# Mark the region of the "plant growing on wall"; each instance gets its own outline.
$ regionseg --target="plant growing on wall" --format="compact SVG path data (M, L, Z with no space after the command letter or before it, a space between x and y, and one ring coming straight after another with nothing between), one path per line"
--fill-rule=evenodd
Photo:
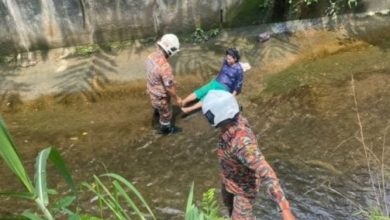
M191 39L192 43L200 43L208 41L210 39L217 37L220 33L220 32L219 28L217 28L211 29L207 31L201 28L202 27L197 27L193 33L192 32Z
M356 7L358 2L357 1L359 0L329 0L329 3L334 3L334 4L338 3L339 4L346 3L348 4L350 8L355 7ZM306 5L310 5L316 3L318 3L318 0L303 0ZM292 4L294 0L289 0L289 4Z
M358 4L358 0L329 0L329 5L325 12L325 15L330 16L335 16L343 12L347 8L346 5L351 9L357 6ZM308 7L309 6L313 4L318 3L318 0L304 0L304 5L305 3ZM293 2L293 0L289 0L289 3L292 4Z

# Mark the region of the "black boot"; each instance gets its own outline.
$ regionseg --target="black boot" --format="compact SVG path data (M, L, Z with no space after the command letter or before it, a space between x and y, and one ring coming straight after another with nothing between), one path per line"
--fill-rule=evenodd
M182 128L170 125L161 125L159 134L166 135L178 133L182 131Z
M159 117L160 116L159 111L158 109L154 108L153 109L153 117Z
M153 109L153 114L152 118L151 123L152 128L158 130L160 126L158 125L160 125L159 120L160 115L158 109Z

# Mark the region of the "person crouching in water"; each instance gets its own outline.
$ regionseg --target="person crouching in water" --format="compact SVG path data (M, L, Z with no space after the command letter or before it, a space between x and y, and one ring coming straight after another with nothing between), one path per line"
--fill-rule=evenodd
M150 97L152 106L154 108L155 114L159 116L160 129L159 133L163 135L176 133L181 131L181 129L171 124L172 113L171 104L171 98L173 98L180 107L183 100L176 94L175 78L172 72L172 68L167 59L179 52L180 43L176 35L172 34L165 34L157 43L157 49L147 57L146 63L147 79L147 91Z
M251 128L246 118L241 115L239 111L239 106L234 96L230 92L219 90L210 90L203 100L202 112L212 126L220 129L221 133L220 132L217 154L220 166L220 172L222 187L222 194L225 205L228 209L230 217L234 220L254 220L253 211L253 206L257 192L261 186L265 186L269 195L276 203L280 209L282 220L294 220L295 218L290 210L290 206L280 185L277 176L273 169L265 159L258 147L256 137Z
M240 55L237 49L233 48L226 49L226 56L223 63L222 67L219 73L216 78L212 80L207 84L196 90L185 98L182 103L183 107L181 109L184 113L188 113L200 108L201 108L202 104L202 100L207 93L211 90L222 90L227 91L231 93L235 96L241 92L243 81L243 69L239 62L240 58ZM196 103L191 106L185 107L185 106L196 99L201 101Z

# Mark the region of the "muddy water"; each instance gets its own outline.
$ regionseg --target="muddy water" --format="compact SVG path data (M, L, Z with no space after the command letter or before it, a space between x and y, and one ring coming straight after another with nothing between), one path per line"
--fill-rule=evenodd
M315 50L302 50L299 54L291 53L281 59L269 58L269 62L248 72L243 93L239 98L245 116L249 119L258 137L261 149L277 172L298 219L366 219L356 212L377 206L368 171L356 110L358 109L365 143L369 149L368 153L372 171L376 181L382 158L388 158L390 152L385 132L390 122L390 55L386 41L381 41L377 44L363 40L341 41L332 33L312 32L305 35L310 37L310 43L321 42ZM12 104L2 110L3 114L28 169L32 171L35 157L39 150L49 145L55 145L65 158L77 183L91 180L93 174L100 174L108 171L119 173L133 182L162 219L182 219L181 210L185 210L185 204L190 184L195 181L197 199L205 191L212 187L219 188L217 162L215 153L218 131L211 129L199 113L183 118L179 113L176 118L176 124L184 129L183 133L166 137L155 135L151 127L151 111L148 98L144 91L145 82L141 80L128 83L106 85L104 90L81 94L46 97L20 105ZM261 191L255 205L255 214L261 219L277 219L278 214L273 204ZM190 75L179 77L181 95L185 95L205 81L204 76ZM1 199L0 215L4 216L29 208L30 204ZM0 160L1 189L12 190L19 189L15 179ZM84 212L96 213L97 202L91 202L92 195L83 192L79 205ZM50 168L51 186L63 189L64 185ZM389 160L383 160L385 182L389 179ZM297 35L289 40L303 43L302 35ZM356 108L352 91L353 86L358 107ZM274 39L269 44L275 44L281 39ZM386 184L387 196L390 190ZM374 188L379 186L375 181Z

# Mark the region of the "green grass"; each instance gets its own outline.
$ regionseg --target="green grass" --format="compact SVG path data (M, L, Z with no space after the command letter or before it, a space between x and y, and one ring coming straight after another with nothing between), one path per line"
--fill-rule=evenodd
M77 56L89 56L97 52L99 49L98 45L94 44L92 45L78 46L75 48L75 52L74 55Z
M87 57L92 55L96 53L101 49L110 50L114 51L123 49L128 48L129 48L134 45L135 40L126 40L122 41L110 42L103 43L99 43L86 45L76 46L75 49L74 56L85 56ZM141 44L142 43L149 43L150 41L155 39L153 36L152 38L148 38L140 39Z
M336 54L319 59L313 58L296 65L292 66L285 70L270 76L265 81L266 86L264 92L268 94L277 95L287 94L304 86L314 86L328 83L335 85L342 85L350 80L351 73L358 77L361 74L373 72L374 67L378 71L386 72L386 69L390 69L390 63L386 60L390 59L390 53L384 53L377 48L368 48L366 51L370 54L368 59L367 54L357 51L353 51Z
M373 209L370 214L369 219L370 220L390 220L390 217L386 217L379 209Z

